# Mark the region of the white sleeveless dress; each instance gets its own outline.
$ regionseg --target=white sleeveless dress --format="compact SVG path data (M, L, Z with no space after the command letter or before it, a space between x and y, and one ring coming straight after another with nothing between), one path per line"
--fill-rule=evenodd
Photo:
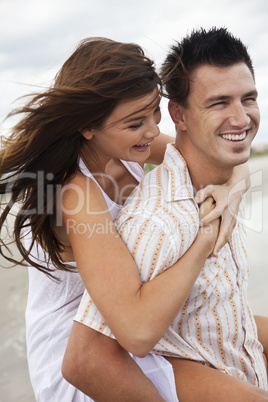
M73 272L57 271L56 275L60 280L60 282L53 281L35 268L29 266L29 289L26 313L26 337L28 364L31 381L37 402L91 402L91 399L66 381L61 375L61 366L69 335L73 324L73 320L85 289L77 268ZM134 358L148 377L152 380L166 401L172 402L177 400L174 377L172 367L161 355L149 355L144 358ZM36 243L31 252L31 256L47 266L54 268L49 262L49 255ZM137 163L121 161L138 182L143 178L143 170ZM121 205L114 203L101 188L113 219L121 209ZM81 160L80 163L80 170L86 176L96 181ZM26 248L30 245L32 235L28 234L25 239ZM71 263L75 269L77 264Z

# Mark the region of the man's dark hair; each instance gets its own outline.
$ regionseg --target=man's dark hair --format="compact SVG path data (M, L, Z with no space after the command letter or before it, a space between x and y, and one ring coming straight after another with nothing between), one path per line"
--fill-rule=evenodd
M193 31L180 42L176 42L172 47L161 68L161 77L163 81L167 98L171 99L179 103L186 105L186 101L190 88L190 75L195 69L203 65L208 65L220 67L224 67L231 66L238 63L245 63L251 72L254 79L255 79L252 61L248 53L246 46L242 43L240 39L236 38L225 28L218 28L214 27L207 31L203 28Z

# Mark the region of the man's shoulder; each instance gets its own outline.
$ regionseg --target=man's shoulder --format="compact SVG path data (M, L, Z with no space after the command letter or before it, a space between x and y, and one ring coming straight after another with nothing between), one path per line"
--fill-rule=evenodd
M165 196L168 183L168 175L165 167L161 164L146 174L139 184L127 199L123 207L123 211L127 210L132 212L137 211L141 212L147 209L149 205L152 207L152 205L160 205Z

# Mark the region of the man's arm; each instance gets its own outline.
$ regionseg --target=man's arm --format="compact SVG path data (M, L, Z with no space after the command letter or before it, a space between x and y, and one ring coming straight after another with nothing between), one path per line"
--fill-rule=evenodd
M140 368L126 351L114 340L75 321L70 335L62 367L62 373L64 378L75 387L96 401L119 402L123 402L127 401L132 402L142 401L147 402L163 402L164 400L152 383L145 375Z

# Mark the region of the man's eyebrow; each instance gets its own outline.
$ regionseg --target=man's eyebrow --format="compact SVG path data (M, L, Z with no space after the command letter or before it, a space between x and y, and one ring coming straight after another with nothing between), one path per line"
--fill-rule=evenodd
M253 96L257 98L258 96L258 91L257 90L253 90L249 92L244 95L244 97L246 97Z
M231 98L231 96L223 95L219 96L214 96L207 99L206 100L205 102L206 104L211 103L217 101L222 101L227 100Z
M228 100L232 97L227 95L223 95L221 96L216 96L208 98L205 102L207 104L219 101L223 101ZM258 95L258 94L257 90L252 90L242 96L243 98L246 97L252 96L257 97Z

